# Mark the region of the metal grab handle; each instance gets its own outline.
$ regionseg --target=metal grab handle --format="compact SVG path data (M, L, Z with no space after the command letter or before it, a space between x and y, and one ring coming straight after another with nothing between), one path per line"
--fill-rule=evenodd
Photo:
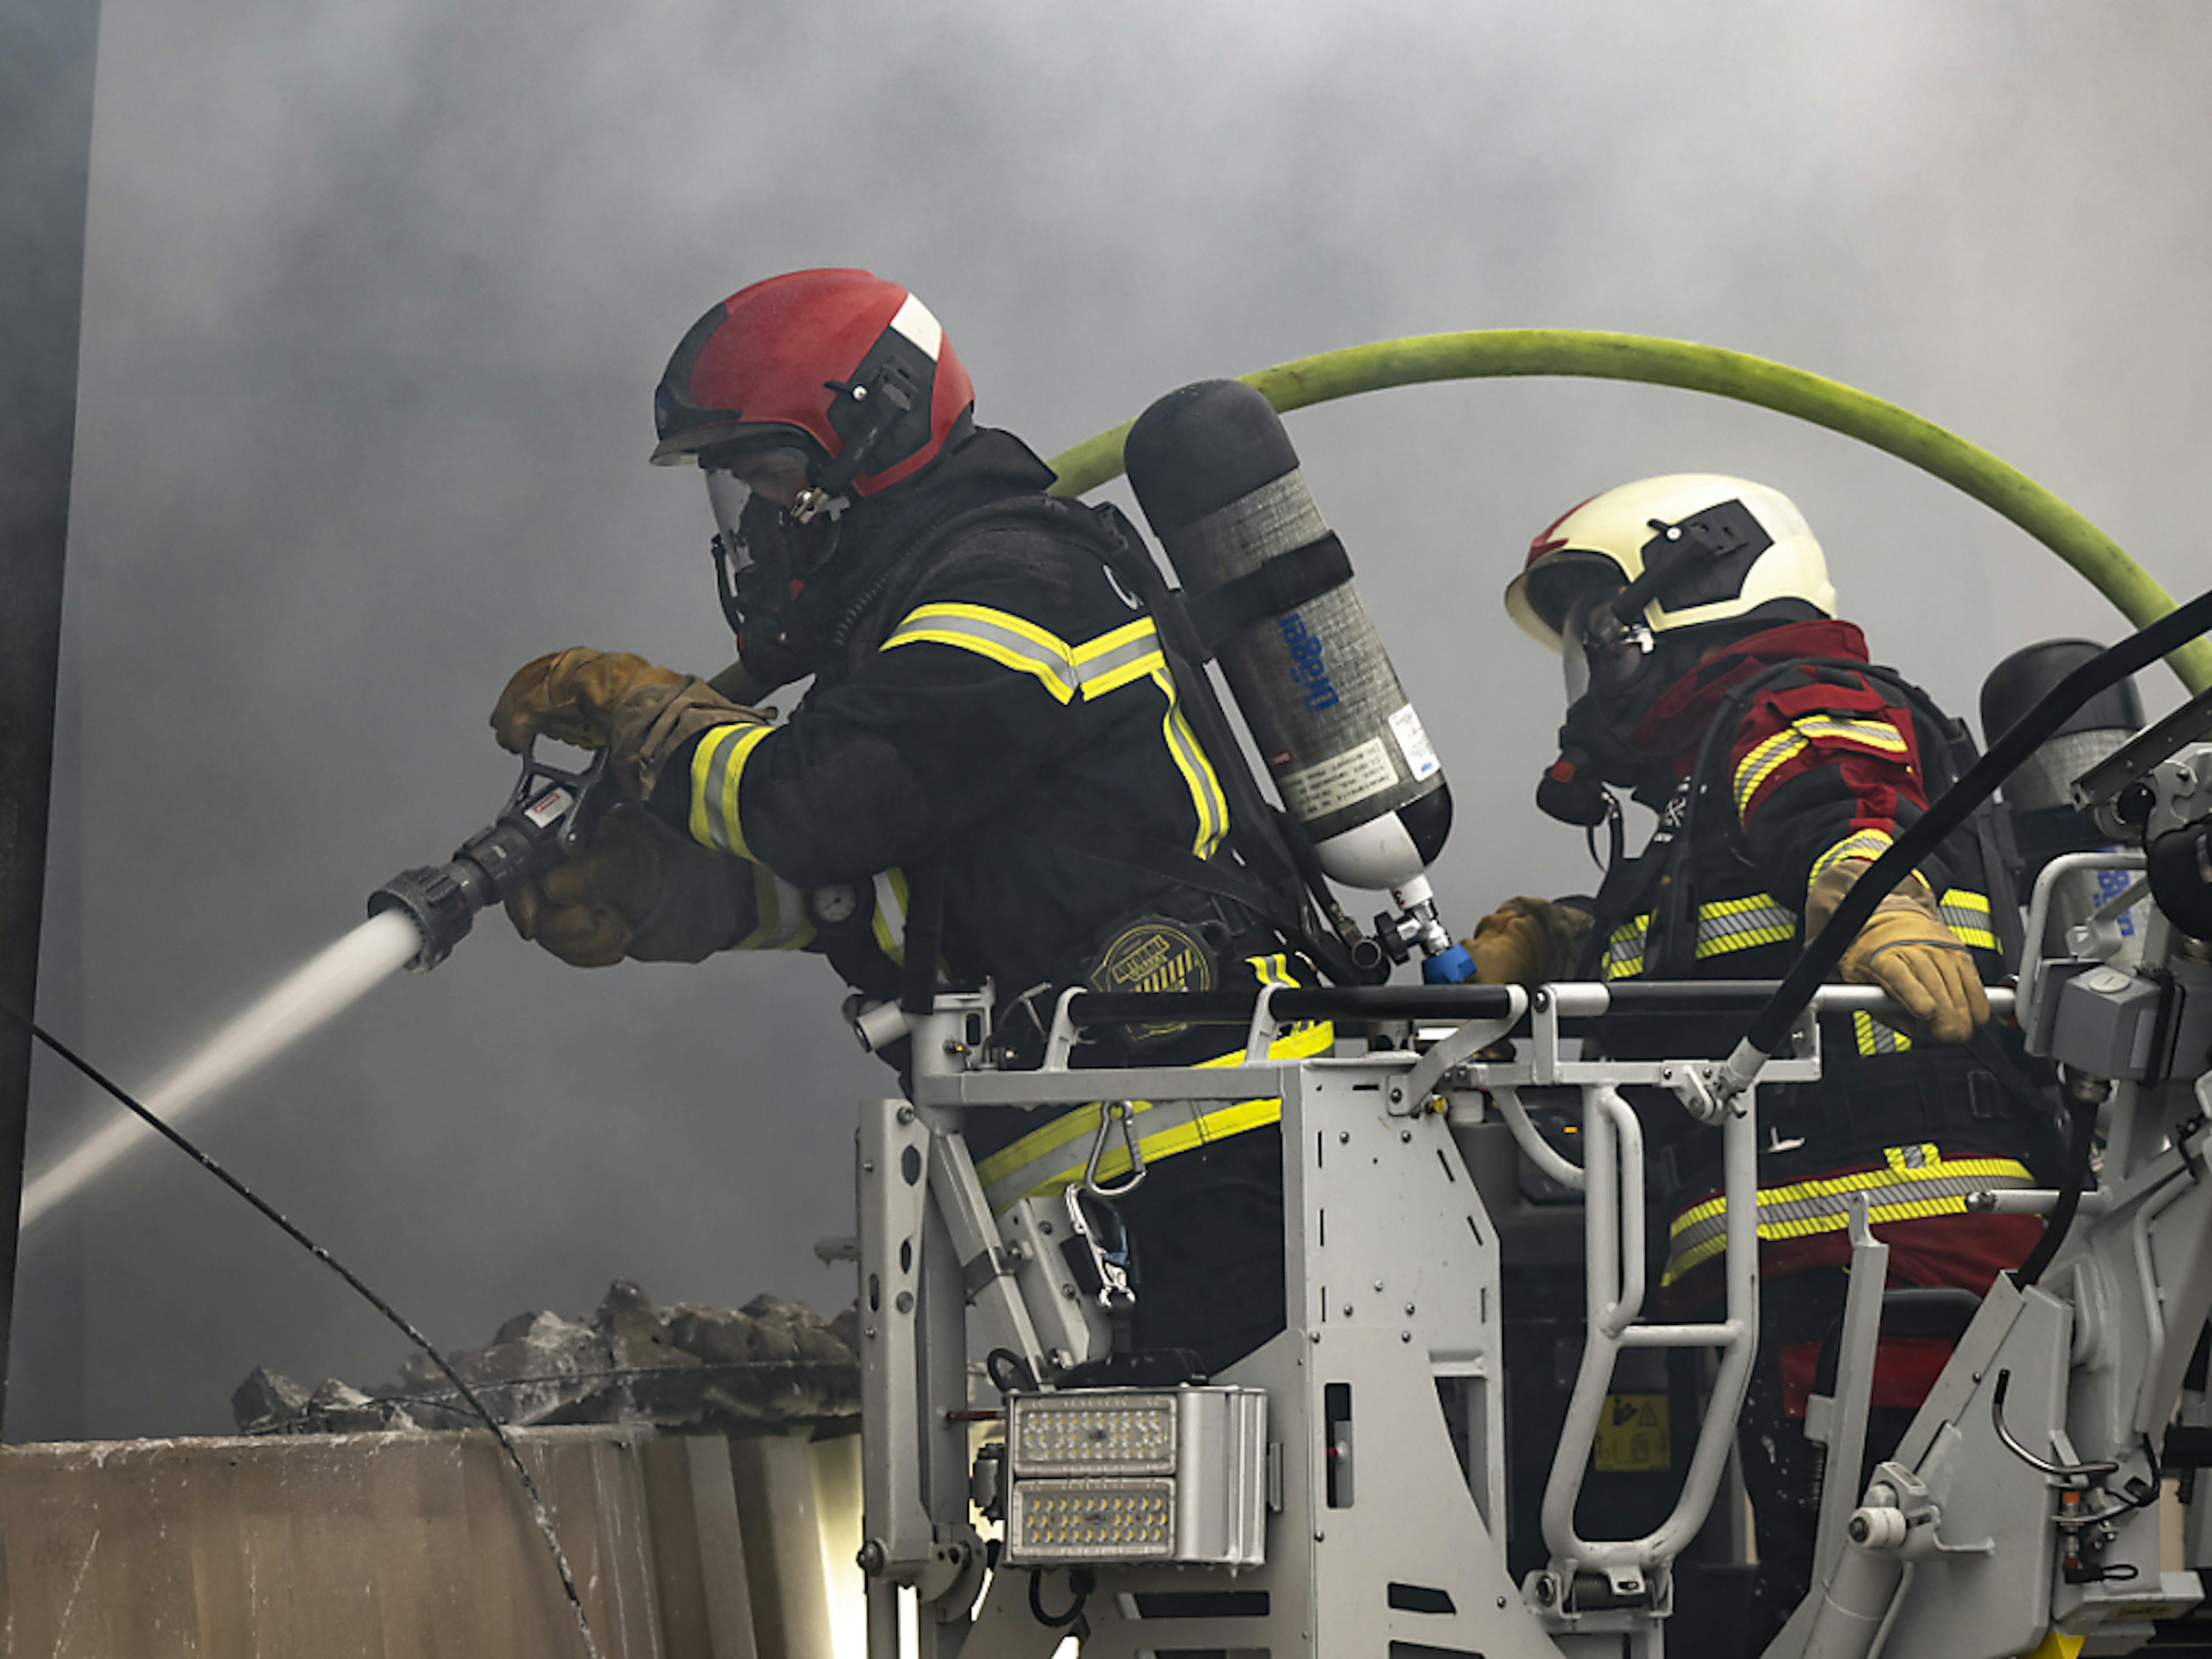
M1528 993L1519 986L1508 987L1509 1012L1498 1019L1469 1019L1432 1046L1419 1060L1402 1082L1390 1085L1391 1115L1411 1115L1419 1114L1448 1072L1506 1036L1528 1010Z
M1546 1176L1575 1191L1586 1190L1586 1176L1583 1167L1569 1160L1545 1142L1528 1115L1516 1087L1495 1085L1489 1090L1522 1154Z
M1139 1141L1133 1129L1133 1106L1128 1100L1102 1103L1100 1123L1087 1159L1081 1184L1083 1191L1109 1201L1135 1191L1146 1178L1147 1172ZM1118 1117L1131 1168L1128 1178L1110 1188L1101 1184L1097 1176L1111 1128Z
M2038 1472L2054 1479L2085 1480L2115 1474L2119 1466L2116 1462L2095 1462L2069 1465L2053 1462L2034 1453L2010 1431L2004 1419L2003 1407L2011 1373L2008 1369L1999 1370L1991 1395L1991 1418L1993 1428L2001 1443L2019 1459Z

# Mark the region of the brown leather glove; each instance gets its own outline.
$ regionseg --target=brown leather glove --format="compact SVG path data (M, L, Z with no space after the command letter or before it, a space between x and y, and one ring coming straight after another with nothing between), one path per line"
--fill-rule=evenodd
M607 747L618 787L632 800L648 798L669 756L699 732L717 725L762 723L767 716L722 697L704 681L654 665L634 654L574 647L538 658L515 672L501 695L489 720L498 741L510 751L520 752L532 735L541 734L586 748Z
M1845 982L1880 987L1912 1018L1918 1029L1912 1034L1940 1044L1962 1044L1990 1017L1986 995L1967 946L1942 921L1936 898L1917 874L1885 896L1843 952L1838 967ZM1820 874L1808 890L1805 936L1809 939L1820 932L1871 861L1845 859Z
M587 847L574 857L508 893L505 908L518 933L574 966L599 968L623 960L697 962L726 947L754 927L755 866L702 846L636 809L618 806L611 811Z
M1516 984L1528 988L1563 978L1571 971L1594 920L1589 910L1523 895L1509 900L1479 922L1472 937L1462 942L1475 961L1477 983Z

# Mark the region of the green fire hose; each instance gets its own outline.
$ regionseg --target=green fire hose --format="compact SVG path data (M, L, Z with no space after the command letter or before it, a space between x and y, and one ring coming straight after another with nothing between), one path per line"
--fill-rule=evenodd
M1651 383L1736 398L1818 424L1891 453L1948 483L2012 521L2070 564L2139 629L2175 609L2175 601L2153 577L2085 517L2036 482L1987 452L1903 408L1838 382L1771 361L1721 348L1650 337L1562 329L1481 331L1405 337L1297 359L1242 377L1281 412L1370 391L1420 382L1512 376L1560 375ZM1127 422L1054 457L1057 495L1079 495L1121 474ZM2212 686L2212 641L2201 637L2175 650L2165 659L2192 695Z

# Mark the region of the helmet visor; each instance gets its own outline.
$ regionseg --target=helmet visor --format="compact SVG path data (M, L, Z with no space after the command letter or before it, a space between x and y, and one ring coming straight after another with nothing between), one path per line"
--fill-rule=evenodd
M747 569L755 562L755 555L748 545L741 526L744 511L754 493L750 485L729 471L712 468L703 469L720 557L733 572Z

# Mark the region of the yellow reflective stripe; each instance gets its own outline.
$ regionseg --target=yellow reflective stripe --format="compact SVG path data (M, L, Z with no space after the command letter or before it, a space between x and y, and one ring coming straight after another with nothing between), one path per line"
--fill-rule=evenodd
M1164 653L1154 649L1083 683L1082 691L1086 701L1103 696L1125 685L1146 679L1155 679L1165 672Z
M975 1172L994 1212L1023 1198L1050 1194L1079 1181L1101 1119L1102 1105L1093 1102L1067 1112L980 1161ZM1139 1146L1148 1160L1280 1120L1280 1098L1238 1102L1139 1137ZM1304 1059L1330 1052L1334 1043L1334 1026L1329 1022L1303 1023L1269 1045L1268 1058L1276 1060ZM1115 1151L1102 1158L1101 1175L1126 1171L1129 1164L1116 1136ZM1242 1049L1198 1063L1207 1069L1244 1064ZM1083 1156L1063 1164L1052 1158L1079 1141ZM1133 1119L1156 1109L1155 1102L1130 1102Z
M1699 906L1700 920L1735 917L1753 912L1778 908L1771 895L1758 893L1733 899L1709 902Z
M919 625L969 621L1020 638L1043 653L1063 662L1073 662L1073 648L1048 630L1018 616L988 606L963 602L942 602L923 605L909 613L893 633L884 648L908 635ZM980 636L963 635L963 638Z
M1810 738L1821 738L1860 744L1887 754L1902 756L1910 752L1905 739L1895 726L1886 720L1851 719L1837 716L1807 716L1793 721L1793 729Z
M1036 678L1058 702L1067 704L1077 694L1078 682L1072 649L1064 641L1027 620L991 607L962 602L944 602L921 605L908 614L880 648L884 651L913 643L934 643L967 651Z
M1085 702L1142 680L1150 680L1164 698L1162 732L1169 754L1189 790L1197 821L1192 851L1200 858L1211 854L1225 835L1229 809L1217 775L1185 718L1152 619L1142 617L1075 649L1071 655L1074 676Z
M992 607L962 602L940 602L916 607L884 641L884 651L909 643L938 643L971 652L1039 678L1060 702L1101 696L1164 668L1164 661L1152 619L1141 617L1078 647L1027 619Z
M1954 888L1947 890L1939 899L1939 915L1948 928L1969 946L1996 953L2002 948L1993 927L1990 900L1985 896L1967 890Z
M1845 1196L1859 1193L1868 1199L1870 1222L1878 1224L1966 1212L1966 1188L2016 1188L2032 1184L2033 1176L2017 1160L1997 1158L1943 1158L1932 1144L1886 1149L1887 1168L1759 1190L1757 1235L1764 1242L1802 1237L1847 1230L1850 1219ZM1725 1199L1716 1197L1680 1213L1669 1227L1674 1243L1661 1281L1666 1285L1725 1250ZM1776 1213L1789 1206L1820 1205L1811 1212ZM1948 1189L1936 1195L1923 1191L1927 1182L1945 1182Z
M880 951L896 964L903 965L902 932L908 890L903 871L894 869L878 873L872 879L875 898L871 933Z
M784 883L763 866L753 864L756 927L731 948L740 950L799 950L812 941L816 931L807 914L803 894L791 884Z
M1171 760L1183 777L1191 796L1198 823L1192 850L1198 857L1207 857L1218 845L1227 831L1228 807L1217 775L1182 713L1172 680L1163 663L1151 675L1166 702L1162 732Z
M1875 1019L1865 1011L1855 1011L1851 1016L1856 1053L1867 1056L1911 1050L1912 1040L1906 1035Z
M1057 1149L1080 1136L1095 1133L1102 1111L1101 1103L1092 1103L1079 1107L1024 1136L976 1164L977 1180L988 1188L1019 1168ZM1151 1102L1132 1102L1133 1113L1151 1109Z
M1055 1121L1048 1130L1070 1126L1054 1146L1032 1158L1012 1160L1000 1153L977 1170L990 1207L996 1213L1025 1197L1048 1196L1081 1181L1100 1120L1100 1108L1094 1103ZM1138 1143L1148 1162L1249 1129L1280 1121L1280 1097L1234 1103L1194 1118L1186 1116L1167 1128L1139 1135ZM1131 1166L1118 1133L1110 1150L1101 1157L1100 1176L1125 1173ZM1157 1109L1152 1102L1132 1102L1133 1115L1138 1119Z
M1943 1158L1934 1146L1924 1144L1914 1148L1928 1160L1916 1168L1903 1162L1906 1148L1887 1148L1885 1166L1842 1176L1816 1178L1759 1190L1758 1200L1763 1207L1877 1188L1899 1180L1929 1180L1954 1176L2028 1176L2025 1166L2013 1159L1994 1157ZM1670 1224L1670 1236L1680 1233L1697 1223L1724 1213L1725 1195L1717 1195L1676 1214Z
M1700 939L1694 949L1694 959L1702 961L1721 955L1774 944L1792 942L1796 935L1796 920L1793 916L1787 921L1778 921L1735 933Z
M1603 977L1607 980L1635 977L1642 972L1644 957L1644 948L1650 918L1649 914L1635 918L1614 930L1608 940L1607 959L1604 964Z
M1751 750L1739 766L1735 778L1734 794L1740 818L1758 788L1773 771L1809 745L1793 726L1764 740Z
M1139 1138L1138 1147L1148 1164L1209 1142L1217 1142L1243 1132L1280 1121L1281 1104L1279 1097L1238 1103L1206 1115ZM1097 1176L1107 1181L1127 1173L1133 1166L1126 1146L1117 1139L1101 1158ZM1026 1196L1048 1196L1081 1181L1085 1170L1079 1166L1064 1174L1050 1177Z
M1334 1046L1334 1024L1328 1020L1297 1023L1287 1034L1269 1042L1267 1057L1273 1061L1310 1058L1330 1053ZM1203 1069L1224 1067L1245 1064L1245 1054L1242 1049L1196 1063Z
M1910 751L1902 734L1887 721L1815 715L1798 718L1787 727L1756 745L1739 765L1734 781L1734 794L1740 818L1759 788L1775 770L1818 740L1857 744L1887 755L1903 757Z
M690 799L688 827L692 837L701 843L757 862L743 836L738 811L739 787L744 768L754 750L775 729L766 724L731 724L712 729L695 747L690 767Z
M1071 653L1084 699L1096 698L1164 669L1164 659L1152 618L1142 617L1078 647Z
M1699 905L1694 958L1703 960L1718 955L1796 939L1799 919L1767 894L1762 893Z
M934 643L967 651L1037 679L1059 702L1093 700L1130 684L1150 681L1164 697L1163 738L1173 763L1186 781L1198 822L1191 848L1197 856L1209 856L1225 836L1229 810L1218 775L1184 718L1152 617L1141 617L1079 647L1072 647L1049 631L1012 613L966 602L939 602L919 606L904 618L880 648L884 651L913 643Z
M1796 939L1799 918L1767 894L1761 893L1699 905L1693 957L1700 961L1723 954ZM1609 937L1602 977L1610 980L1634 977L1643 973L1650 916L1647 913L1620 926Z
M1837 864L1852 859L1872 860L1880 857L1893 843L1893 837L1886 831L1870 828L1855 831L1832 846L1814 860L1810 869L1808 881L1817 879Z

